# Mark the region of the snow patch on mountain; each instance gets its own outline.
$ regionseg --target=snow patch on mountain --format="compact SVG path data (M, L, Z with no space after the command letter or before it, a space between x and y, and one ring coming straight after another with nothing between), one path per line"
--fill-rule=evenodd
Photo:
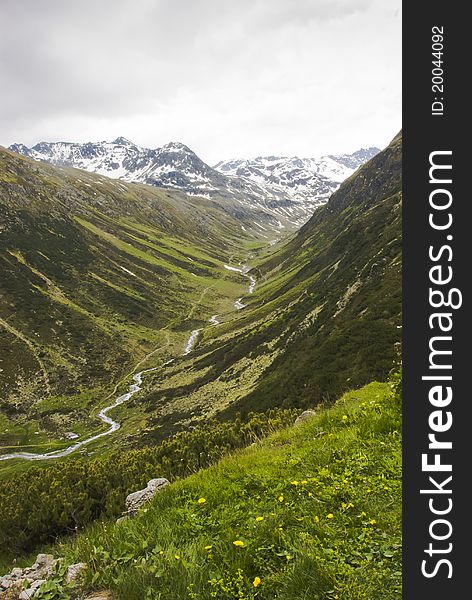
M213 167L205 163L187 146L178 142L171 142L159 148L151 149L139 146L121 136L110 142L105 141L81 143L67 142L41 142L30 148L22 144L13 144L9 149L30 158L60 166L74 167L104 176L129 182L142 183L158 187L178 189L187 194L217 201L242 220L247 227L249 218L259 232L267 226L272 230L293 229L301 226L312 214L315 209L326 201L344 179L352 174L354 170L378 152L376 148L362 149L350 155L331 155L315 158L281 157L272 156L222 161Z
M316 206L325 202L338 186L360 166L380 151L376 148L362 149L350 155L329 155L316 158L281 157L271 156L259 157L252 159L234 159L226 161L222 161L215 165L215 169L226 175L245 179L253 182L276 197L285 196L295 202L307 203L311 206Z

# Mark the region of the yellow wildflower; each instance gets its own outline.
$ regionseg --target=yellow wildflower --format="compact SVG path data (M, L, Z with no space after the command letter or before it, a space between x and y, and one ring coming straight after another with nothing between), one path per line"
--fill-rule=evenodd
M235 540L234 542L233 540L233 545L235 545L237 547L244 547L245 545L243 541L239 540Z
M203 548L206 550L210 550L212 549L212 545L208 545Z
M199 503L197 504L202 504L206 503L206 499L202 497L200 498L199 498L197 502Z
M257 575L254 579L253 584L253 586L257 588L261 583L261 580Z
M370 519L369 522L370 525L374 525L378 522L374 519Z
M176 560L180 560L180 555L177 555L176 553L175 558Z
M303 485L305 485L309 482L306 480L302 480L301 483Z
M292 481L291 480L291 485L292 485L296 486L300 483L296 480Z
M348 420L348 416L347 415L343 415L342 417L342 421L345 422Z
M330 512L327 516L328 519L333 519L334 517L335 516L331 513Z
M259 522L263 521L264 519L264 517L262 516L258 516L257 518L256 516L256 521Z
M320 519L318 515L315 515L314 520L317 524L318 523L320 522Z
M282 495L280 495L278 499L280 501L278 502L283 502L284 500L284 496Z

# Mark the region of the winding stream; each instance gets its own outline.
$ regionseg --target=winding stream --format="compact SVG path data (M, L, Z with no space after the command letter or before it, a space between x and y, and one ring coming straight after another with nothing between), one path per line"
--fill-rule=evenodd
M153 368L141 371L133 375L133 383L129 386L129 390L126 394L121 395L110 405L100 410L98 414L99 419L110 426L108 430L95 435L78 442L62 450L54 451L42 454L22 452L0 455L0 461L17 458L22 458L28 460L41 460L54 459L64 457L74 452L83 446L103 437L111 434L120 428L121 424L109 417L107 413L114 408L126 402L136 393L141 390L142 378L143 374L153 371L160 367Z
M224 268L228 270L237 272L241 273L244 277L248 278L250 283L247 294L253 294L256 284L256 279L252 275L248 275L249 268L247 266L243 266L239 268L230 266L225 264ZM242 310L246 305L242 303L242 296L234 301L234 306L236 310Z
M100 410L97 416L101 421L110 426L107 430L77 442L64 449L41 454L37 453L23 452L18 452L0 455L0 461L12 459L23 459L32 461L39 460L45 460L61 458L69 455L81 448L101 438L109 435L120 429L121 424L108 416L108 412L120 405L126 402L141 389L143 375L161 368L162 367L158 366L135 373L132 377L133 381L129 386L129 391L122 395L118 396L112 404ZM191 331L183 352L181 356L187 356L193 349L197 341L201 328ZM228 270L238 272L249 279L250 283L247 293L252 294L256 284L255 277L247 275L248 267L237 268L226 265L223 266ZM208 321L213 325L221 324L217 318L218 315L212 315ZM242 297L236 300L234 304L235 308L239 310L246 306L241 303ZM173 357L162 364L162 366L168 365L174 361Z

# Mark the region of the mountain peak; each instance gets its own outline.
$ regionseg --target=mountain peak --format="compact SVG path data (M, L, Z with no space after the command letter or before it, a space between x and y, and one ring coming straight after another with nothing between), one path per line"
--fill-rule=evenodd
M287 227L291 229L302 225L312 214L314 210L326 202L342 181L348 177L362 164L378 152L375 148L364 148L350 155L331 156L315 158L285 157L274 155L260 156L254 159L236 159L220 162L212 168L206 164L191 148L179 141L171 141L164 145L153 149L138 146L123 136L119 136L111 142L74 143L70 142L39 142L32 149L17 143L9 149L31 158L63 166L70 166L124 181L143 183L158 187L178 189L190 195L196 196L225 198L225 202L237 203L237 210L258 211L261 219L272 224L278 230ZM253 227L260 228L258 223Z
M113 140L112 144L119 145L130 145L134 146L135 144L126 138L122 136L120 136Z
M189 147L184 144L180 142L170 142L161 147L168 151L176 151L180 152L182 151L188 153L194 154L194 153Z

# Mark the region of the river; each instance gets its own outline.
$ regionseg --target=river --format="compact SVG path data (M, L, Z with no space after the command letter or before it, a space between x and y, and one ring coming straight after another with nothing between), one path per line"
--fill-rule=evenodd
M82 447L87 445L103 437L110 435L120 428L121 424L108 416L109 411L126 402L141 389L143 375L161 368L162 367L158 366L135 373L132 377L133 381L129 386L128 391L124 394L117 397L113 403L100 410L97 416L101 421L110 426L107 430L77 442L64 449L45 453L16 452L0 455L0 461L12 459L23 459L31 461L56 459L68 456ZM187 356L193 349L196 343L201 329L194 329L190 334L181 356ZM247 275L248 267L239 268L223 265L227 270L239 272L250 280L250 284L248 290L249 295L253 293L256 282L254 277ZM239 310L246 306L240 302L242 298L238 298L234 304L235 308ZM213 315L208 321L213 325L219 324L218 315ZM161 366L169 364L175 360L170 359Z

